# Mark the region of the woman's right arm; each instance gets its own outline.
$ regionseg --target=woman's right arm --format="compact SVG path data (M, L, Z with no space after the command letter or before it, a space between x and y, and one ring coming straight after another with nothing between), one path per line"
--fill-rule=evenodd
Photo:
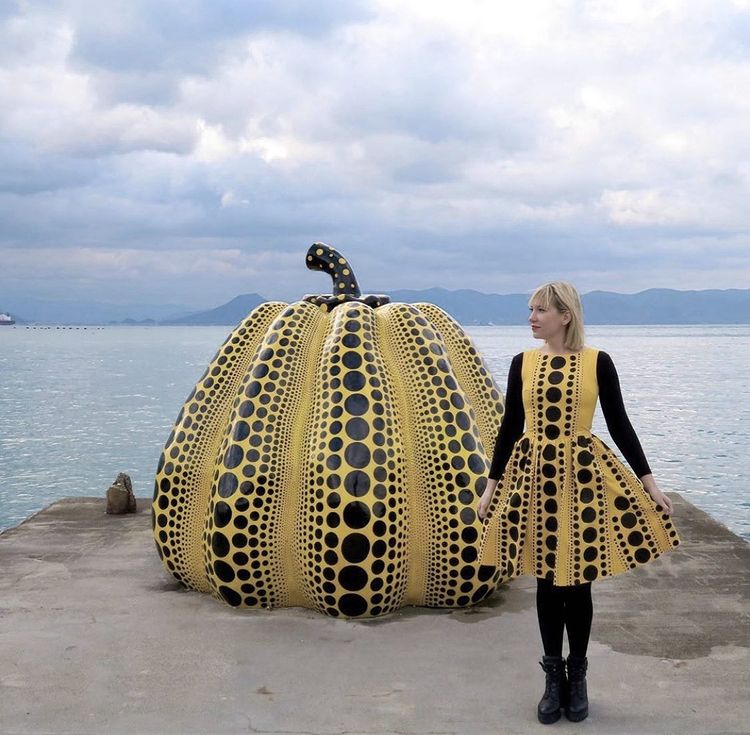
M488 482L482 497L484 507L487 508L499 481L501 479L515 443L523 433L525 419L524 414L522 392L522 367L523 353L519 353L512 360L508 375L508 380L505 398L505 407L502 420L496 438L492 461L488 477Z

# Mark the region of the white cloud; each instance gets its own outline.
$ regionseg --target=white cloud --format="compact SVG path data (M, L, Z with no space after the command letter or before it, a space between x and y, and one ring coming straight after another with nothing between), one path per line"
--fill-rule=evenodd
M219 294L238 272L252 290L262 290L267 272L246 270L255 250L290 255L316 238L329 241L365 264L378 287L519 283L543 263L550 272L619 273L620 288L664 278L662 285L691 281L695 272L712 273L717 285L738 285L744 268L733 259L750 243L747 203L750 186L750 97L750 25L747 3L706 0L491 2L487 0L380 0L369 5L323 2L315 6L291 0L237 6L223 2L165 3L161 8L139 0L96 5L78 0L61 0L40 5L24 4L0 23L0 212L4 227L0 242L10 250L37 249L68 278L101 279L114 268L133 280L204 277ZM705 260L680 258L680 243L705 242ZM189 270L198 252L211 253L202 270ZM32 263L17 259L14 278Z

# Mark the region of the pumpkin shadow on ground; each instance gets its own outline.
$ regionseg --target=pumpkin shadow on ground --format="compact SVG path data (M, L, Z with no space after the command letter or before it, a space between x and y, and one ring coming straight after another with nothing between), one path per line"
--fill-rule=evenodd
M457 609L443 608L434 608L410 605L388 614L372 618L348 618L348 622L355 622L370 626L388 625L417 617L428 616L448 617L462 623L475 623L498 616L504 613L515 613L524 611L532 607L535 603L534 595L526 593L525 588L510 589L507 585L503 585L485 600L471 607Z

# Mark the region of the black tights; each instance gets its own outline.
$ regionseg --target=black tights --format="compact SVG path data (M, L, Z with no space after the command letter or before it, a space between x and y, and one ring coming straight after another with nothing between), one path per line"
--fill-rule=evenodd
M590 582L571 586L554 586L550 580L537 577L537 594L536 599L538 618L545 656L562 656L563 630L567 629L569 648L571 656L583 658L586 654L593 613Z

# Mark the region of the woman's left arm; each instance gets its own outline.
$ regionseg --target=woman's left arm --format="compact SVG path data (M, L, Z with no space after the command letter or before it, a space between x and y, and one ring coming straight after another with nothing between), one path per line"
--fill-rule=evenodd
M656 503L671 514L672 510L671 500L658 488L638 438L627 415L623 402L618 375L611 357L605 351L599 351L597 359L597 374L600 402L608 430L612 438L633 470Z

